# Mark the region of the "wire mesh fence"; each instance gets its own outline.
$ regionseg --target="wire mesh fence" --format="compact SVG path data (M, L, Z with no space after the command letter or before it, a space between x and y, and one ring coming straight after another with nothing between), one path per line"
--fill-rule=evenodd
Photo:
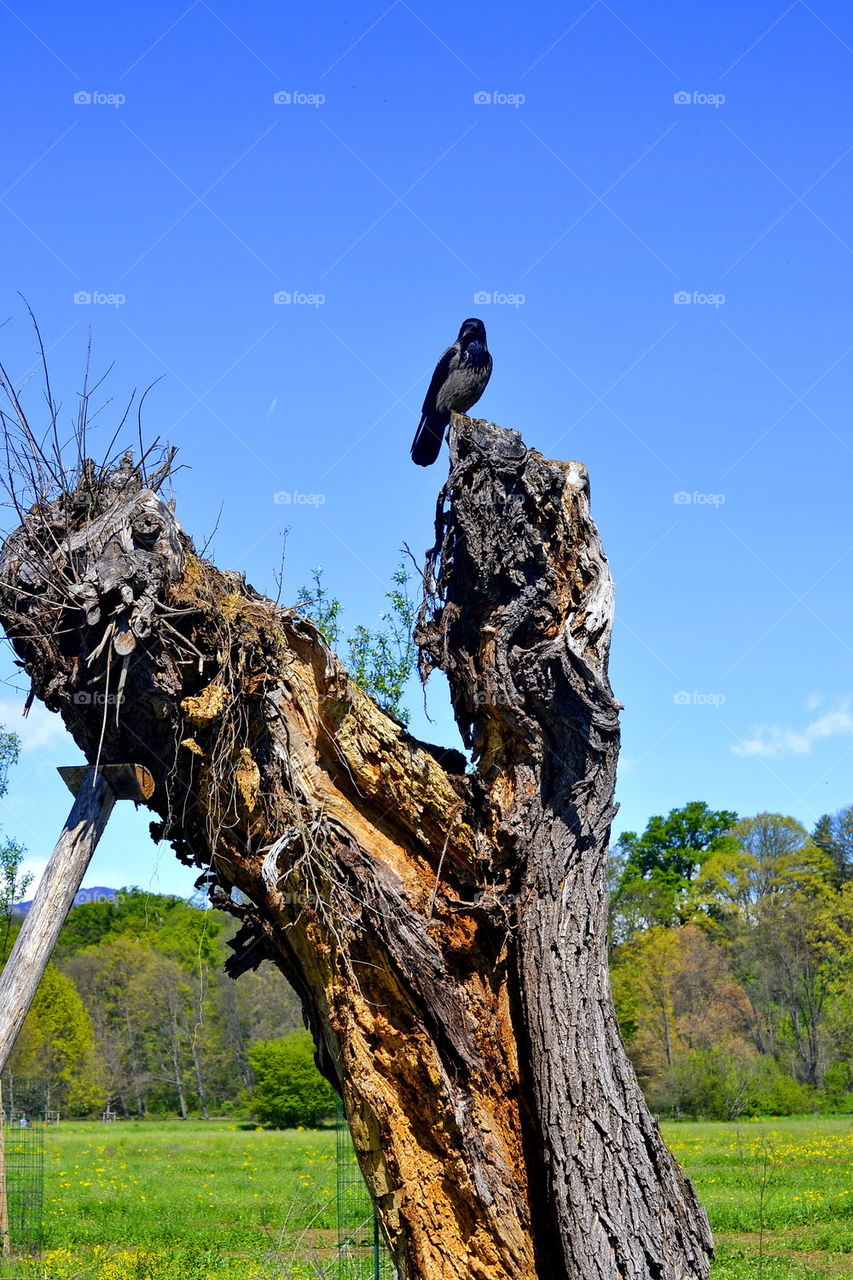
M370 1196L358 1165L348 1125L342 1105L338 1101L337 1120L337 1207L338 1239L337 1280L395 1280L396 1272L386 1244L382 1236Z
M43 1246L44 1158L44 1136L46 1113L46 1096L43 1080L6 1075L0 1083L0 1243L5 1254L35 1252Z

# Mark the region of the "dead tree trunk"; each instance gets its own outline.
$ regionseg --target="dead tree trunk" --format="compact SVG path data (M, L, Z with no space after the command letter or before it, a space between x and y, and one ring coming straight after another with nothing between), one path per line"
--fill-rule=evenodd
M200 869L215 902L243 919L229 968L234 976L270 957L301 995L322 1071L342 1090L359 1157L401 1276L411 1280L652 1280L696 1280L707 1275L711 1243L705 1215L660 1137L622 1049L612 1010L606 966L604 873L618 745L618 708L606 677L613 587L590 513L586 471L527 450L516 433L458 416L451 431L451 475L441 495L418 634L423 666L446 670L460 731L473 759L417 741L356 686L309 622L199 558L171 511L128 460L106 475L84 466L72 491L35 506L7 542L0 563L0 616L39 696L62 716L89 761L137 760L155 775L153 835L170 840L180 859Z

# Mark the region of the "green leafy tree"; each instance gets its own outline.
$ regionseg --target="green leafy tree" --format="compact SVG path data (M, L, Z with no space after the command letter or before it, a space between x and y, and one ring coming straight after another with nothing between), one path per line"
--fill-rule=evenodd
M340 637L340 625L339 621L342 605L338 599L331 597L323 584L323 568L317 568L312 572L313 588L301 587L297 594L296 604L298 609L315 624L330 648L337 649Z
M103 1066L97 1053L92 1023L84 1004L72 981L53 964L48 964L10 1059L10 1070L13 1074L41 1076L46 1080L51 1105L74 1114L87 1114L101 1107L106 1094Z
M390 607L380 615L381 626L373 629L358 624L347 641L349 669L353 681L370 694L384 711L407 723L410 712L401 704L405 685L414 670L417 651L412 638L416 615L416 606L409 593L410 575L401 561L393 575L393 588L384 595ZM329 644L336 648L341 637L340 623L341 601L330 597L322 584L322 569L314 572L314 588L301 587L297 595L297 607L313 621Z
M853 881L848 881L837 891L824 893L819 900L811 917L808 941L816 954L826 992L820 1031L828 1066L824 1074L825 1082L838 1103L845 1092L853 1092Z
M241 1092L253 1083L247 1053L254 1040L272 1037L302 1025L298 999L271 964L244 975L237 984L223 973L228 938L239 927L225 914L173 897L132 889L120 891L114 899L82 904L71 911L59 943L63 970L73 979L90 1013L112 1103L124 1114L170 1113L219 1113L239 1107Z
M730 831L738 816L734 811L712 811L705 802L696 801L671 811L665 818L657 814L650 818L643 833L625 832L617 840L615 855L622 867L612 905L616 938L624 940L638 929L660 925L667 926L686 921L692 913L686 902L690 886L699 869L712 854L734 846Z
M280 971L269 962L245 973L235 982L218 972L214 976L214 997L217 1003L218 1021L221 1031L221 1048L218 1066L221 1073L220 1093L223 1098L230 1098L229 1087L233 1090L235 1076L244 1090L252 1087L253 1079L248 1060L249 1048L255 1041L274 1038L303 1026L300 1002L294 991L282 978Z
M771 1042L777 1057L785 1060L799 1079L810 1085L821 1086L825 1062L822 1027L824 1006L829 993L828 975L816 944L816 921L820 906L820 896L795 890L787 894L770 893L762 899L753 921L737 935L732 949L735 968L757 1006L762 1008L772 1036Z
M814 943L814 920L824 894L829 891L828 875L832 860L813 842L806 829L794 817L766 812L739 821L732 829L734 844L717 851L705 861L693 889L693 901L706 909L718 921L720 933L728 942L733 968L750 1001L755 1046L763 1053L771 1052L784 1067L809 1086L820 1086L825 1059L822 1028L828 983Z
M672 1103L675 1110L682 1115L709 1120L731 1121L743 1115L787 1115L815 1110L815 1095L813 1090L795 1080L769 1055L743 1055L724 1048L691 1049L675 1066L672 1082Z
M70 974L90 1012L104 1063L109 1098L126 1114L144 1115L149 1109L159 1040L166 1037L158 1035L162 1007L157 999L156 983L158 958L151 948L123 936L84 949L65 961L65 969Z
M611 944L616 945L630 941L637 933L657 927L670 927L681 922L687 913L682 910L687 899L688 883L674 871L653 870L646 878L638 875L622 860L620 878L611 896L610 923Z
M156 949L155 942L170 943L170 928L148 939L127 934L107 938L65 959L66 970L72 975L92 1015L107 1072L110 1095L126 1114L176 1110L185 1118L196 1105L204 1117L214 1096L209 1087L211 1069L218 1069L220 1022L212 990L212 965L223 960L221 949L211 953L211 968L204 962L204 948L189 930L184 953L175 948ZM207 912L195 911L197 930L202 929ZM195 909L182 902L189 921Z
M2 932L0 939L0 956L6 958L11 944L13 909L15 904L22 900L33 877L28 874L21 874L20 869L26 854L25 848L13 839L6 839L0 846L0 928ZM8 770L19 759L20 741L16 734L0 729L0 797L6 796L8 788Z
M630 1056L641 1080L656 1082L668 1076L678 1059L689 1049L710 1047L725 1043L742 1053L750 1052L747 997L732 975L728 951L708 937L707 932L694 924L668 928L659 925L641 932L615 952L611 975L615 1007Z
M823 850L831 860L832 866L829 879L835 888L841 888L844 884L853 881L853 805L849 805L830 815L823 815L817 822L811 837L814 844Z
M711 853L724 845L738 816L734 811L712 811L705 802L696 801L671 811L666 818L656 815L650 818L644 832L639 836L632 832L623 833L618 842L618 846L626 857L626 870L646 878L656 871L672 873L688 882L692 880L697 870Z
M612 973L614 999L626 1045L653 1109L716 1119L731 1119L746 1113L785 1114L813 1106L813 1091L798 1082L763 1048L761 1037L755 1035L754 1012L747 993L733 974L729 949L709 937L706 929L688 925L671 928L655 927L641 933L617 951ZM798 1010L798 1031L807 1039L802 1011Z
M257 1042L249 1049L249 1061L256 1080L252 1095L252 1104L259 1121L281 1128L301 1125L314 1126L331 1115L335 1107L336 1093L315 1066L312 1038L307 1031L299 1030L278 1039Z
M696 886L695 899L710 909L717 908L716 915L734 910L746 918L754 920L760 904L770 898L800 892L814 892L827 882L832 863L827 854L813 842L805 828L793 817L765 812L738 822L731 830L732 838L713 851L704 862Z
M218 939L229 925L229 919L224 913L213 910L201 910L180 897L156 894L133 887L120 889L112 899L83 903L72 909L58 939L58 955L64 956L101 943L123 938L131 938L148 944L159 953L174 958L188 968L219 963Z
M110 1089L110 1096L126 1114L177 1109L183 1117L195 1106L206 1119L210 1107L237 1093L225 1064L220 1011L215 989L224 959L223 933L232 923L222 912L201 908L178 897L129 888L119 891L114 898L82 904L71 911L59 939L58 952L81 992L91 1014Z

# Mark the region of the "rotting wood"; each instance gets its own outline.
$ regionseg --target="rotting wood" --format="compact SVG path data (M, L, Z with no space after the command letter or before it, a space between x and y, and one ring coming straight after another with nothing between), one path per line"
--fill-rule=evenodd
M199 559L172 512L126 460L117 480L83 469L75 491L36 506L6 543L0 563L0 616L40 698L59 712L88 760L138 760L155 778L153 833L199 870L214 902L242 919L229 968L234 975L272 958L300 994L321 1069L343 1092L355 1144L401 1277L411 1280L705 1280L711 1244L707 1219L650 1117L618 1038L606 969L604 872L618 745L618 709L607 678L613 585L589 509L588 479L580 464L553 462L526 448L517 433L457 415L450 431L450 475L440 497L418 638L423 666L446 670L459 730L472 758L416 740L356 686L310 622L258 595L242 578Z

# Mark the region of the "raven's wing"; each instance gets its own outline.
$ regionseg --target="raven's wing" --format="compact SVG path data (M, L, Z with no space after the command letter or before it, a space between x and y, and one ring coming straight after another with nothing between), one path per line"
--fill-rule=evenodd
M454 343L444 351L438 361L433 374L422 407L422 413L427 414L434 411L438 394L450 373L457 365L460 353L458 343Z
M411 447L411 460L420 466L428 466L434 463L439 455L444 437L444 433L449 421L449 414L443 414L435 413L431 415L423 413Z

